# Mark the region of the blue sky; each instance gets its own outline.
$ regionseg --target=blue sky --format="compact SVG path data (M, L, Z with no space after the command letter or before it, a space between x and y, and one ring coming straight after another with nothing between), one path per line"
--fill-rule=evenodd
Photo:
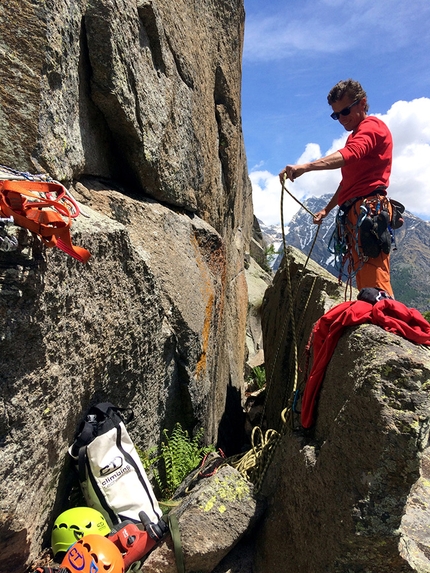
M405 204L407 210L430 221L430 0L245 0L245 44L243 57L242 118L249 172L253 187L254 212L265 224L275 224L280 221L279 204L281 187L276 175L286 164L315 159L341 147L347 135L340 124L330 118L331 109L326 100L330 88L342 79L353 78L359 81L367 92L370 114L378 115L390 126L394 140L393 169L389 195ZM301 200L308 196L334 192L340 179L340 171L307 173L288 186L289 190ZM299 206L291 200L285 203L285 220L289 219Z

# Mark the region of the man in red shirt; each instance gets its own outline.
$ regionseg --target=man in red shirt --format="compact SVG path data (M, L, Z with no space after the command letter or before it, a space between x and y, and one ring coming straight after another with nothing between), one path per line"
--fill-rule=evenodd
M390 277L389 253L382 250L374 257L365 255L358 231L358 223L364 198L370 198L377 204L385 203L391 219L391 207L385 199L389 182L392 160L392 136L385 123L376 117L367 115L368 106L366 93L357 81L349 79L336 84L329 93L327 99L333 110L331 117L341 123L345 129L350 132L344 148L318 160L298 165L287 165L279 174L282 183L285 176L292 181L306 172L320 170L341 169L342 177L341 183L326 207L317 213L314 218L314 223L319 224L337 204L346 216L344 227L348 246L349 267L349 275L356 277L357 288L372 287L380 288L393 296Z

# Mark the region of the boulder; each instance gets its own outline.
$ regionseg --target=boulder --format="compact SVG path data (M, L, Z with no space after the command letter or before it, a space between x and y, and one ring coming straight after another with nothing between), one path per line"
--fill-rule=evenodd
M214 475L200 479L185 496L179 498L180 504L171 511L178 520L185 569L186 573L211 573L222 560L254 525L261 514L263 506L253 497L253 486L248 482L231 466L224 465ZM161 543L147 558L141 569L143 573L177 573L173 544L169 536L165 542Z
M129 431L137 446L144 450L159 442L163 428L171 429L177 421L185 428L203 427L208 443L217 441L220 422L225 412L226 375L230 368L225 343L225 299L231 286L225 283L225 244L215 229L195 215L177 213L153 200L135 200L111 189L93 191L80 189L87 197L84 212L73 224L73 241L89 249L92 255L85 266L56 248L45 249L38 238L27 237L27 245L18 252L2 253L0 310L2 318L1 354L2 358L0 417L3 460L0 485L0 521L2 560L6 572L23 571L24 563L34 561L43 546L48 546L53 519L63 510L71 477L66 452L84 412L95 401L109 401L121 407L131 407L136 415ZM227 440L235 425L224 429Z
M270 274L259 266L252 256L245 271L248 291L248 312L246 338L248 354L247 363L250 369L264 364L264 356L263 341L261 323L261 312L265 291L272 282L272 278Z
M248 179L240 117L240 90L244 16L243 0L212 0L200 5L162 0L6 0L0 4L1 41L0 86L0 164L20 173L28 172L60 181L79 200L83 214L72 223L73 242L88 249L92 256L84 266L58 249L46 249L38 238L19 230L19 250L0 254L0 309L1 331L0 440L3 464L0 473L0 548L6 573L22 573L49 544L51 523L64 508L70 476L65 454L81 417L91 403L104 400L133 408L135 417L129 433L142 450L158 444L163 431L179 421L189 430L203 426L207 442L218 442L223 449L234 448L241 421L248 295L244 270L253 224L251 185Z
M255 573L281 570L286 573L338 573L361 572L398 573L430 571L429 496L429 463L430 397L429 393L430 350L375 325L364 325L345 328L326 370L317 405L315 426L309 430L301 430L298 416L292 416L294 424L279 423L279 440L271 463L268 467L262 491L268 500L268 509L257 536L254 567ZM285 318L291 298L280 296L286 291L285 267L275 278L273 288L267 292L266 307L273 318L277 309L279 315ZM278 366L268 391L267 404L273 420L281 419L281 410L286 405L278 400L285 392L285 379ZM265 316L265 348L282 349L285 342L278 322L271 323ZM327 289L313 290L312 299L321 303L311 305L310 314L315 318L324 313ZM313 276L311 270L303 275L299 292L306 290ZM293 270L301 265L295 258L291 263L294 290L298 276ZM310 323L303 336L296 341L301 349L309 335ZM319 284L325 280L322 271ZM298 307L303 299L298 295ZM305 323L310 319L300 316Z
M1 5L0 16L3 27L0 49L5 56L0 69L1 137L4 144L0 152L0 163L25 171L43 170L58 180L70 182L84 174L131 183L143 194L199 213L219 230L223 227L227 208L235 203L234 196L246 180L246 165L240 121L241 50L243 42L244 10L242 0L210 1L196 8L183 0L173 3L166 0L96 0L92 2L55 0L8 0ZM252 224L252 208L249 213L249 228Z

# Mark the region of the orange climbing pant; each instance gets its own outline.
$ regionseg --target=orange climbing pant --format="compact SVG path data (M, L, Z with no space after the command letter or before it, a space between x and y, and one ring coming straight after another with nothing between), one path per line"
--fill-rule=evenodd
M347 229L347 238L349 246L349 252L351 259L348 264L351 266L350 271L356 274L356 283L359 290L366 287L375 287L384 290L394 298L393 291L390 279L390 255L385 253L381 250L380 254L375 258L365 257L362 252L360 243L357 249L357 223L360 212L360 206L363 200L358 200L350 207L347 217L348 222ZM388 209L391 221L392 213L392 207L388 200ZM382 200L384 196L377 196Z

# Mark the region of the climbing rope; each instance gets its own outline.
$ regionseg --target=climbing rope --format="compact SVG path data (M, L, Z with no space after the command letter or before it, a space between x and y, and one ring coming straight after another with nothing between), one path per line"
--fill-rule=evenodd
M299 330L297 330L294 312L295 303L302 279L316 241L320 227L318 225L308 256L296 283L294 291L292 287L290 261L287 255L286 241L284 227L284 192L288 193L307 212L314 218L315 216L311 211L289 192L285 185L286 176L282 182L280 210L281 214L282 239L283 243L285 266L287 281L287 299L288 311L283 322L277 347L275 353L271 372L266 382L266 394L261 419L263 420L274 374L281 347L284 343L284 338L290 325L292 338L287 377L288 382L292 379L292 383L287 383L280 413L280 418L282 423L280 431L269 429L265 432L258 426L254 427L251 436L251 449L244 454L239 454L224 461L236 468L244 478L253 482L256 494L260 491L267 471L273 458L277 446L289 427L293 430L293 418L292 414L297 396L298 380L298 352L297 333L302 327L305 315L318 277L314 277L302 314L299 324Z
M254 484L255 493L259 492L263 483L264 478L271 461L281 435L276 430L270 429L264 433L259 426L254 426L251 436L251 449L244 454L239 454L226 460L226 462L233 467L247 480Z
M285 183L286 179L287 179L286 174L284 174L282 184L282 197L283 195L284 190L285 191L289 194L291 198L297 202L304 210L312 216L312 218L315 218L315 215L301 202L285 187ZM281 215L282 217L282 212Z
M282 182L280 209L282 234L286 275L287 281L287 298L288 312L283 323L281 333L275 354L272 369L266 384L266 395L263 407L262 418L263 420L267 403L270 393L270 389L276 365L281 347L284 343L284 339L288 326L290 326L291 332L291 349L289 362L290 366L287 378L289 380L293 379L291 384L286 384L282 408L286 406L290 413L293 402L293 398L297 389L298 383L298 355L297 332L296 323L294 313L295 304L302 279L309 260L318 236L320 225L318 225L308 254L305 263L302 268L301 275L296 282L294 292L292 288L291 277L290 261L287 255L287 249L285 233L284 216L284 192L288 193L303 209L311 215L314 220L315 215L288 190L285 185L286 179L285 173ZM299 325L301 329L303 324L304 316L309 304L310 300L317 278L318 277L314 277L307 300L304 307ZM291 423L294 421L291 416Z
M0 170L10 175L13 175L15 179L25 179L31 181L52 181L49 175L43 173L37 174L32 174L28 172L23 172L4 165L0 164ZM4 178L4 177L0 175L0 178Z

